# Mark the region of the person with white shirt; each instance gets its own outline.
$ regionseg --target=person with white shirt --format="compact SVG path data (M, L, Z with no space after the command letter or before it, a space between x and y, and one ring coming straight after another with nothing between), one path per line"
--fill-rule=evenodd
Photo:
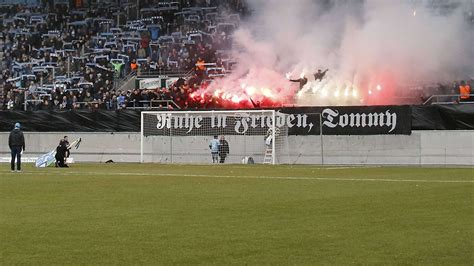
M219 161L219 155L218 157L219 149L219 142L217 134L210 142L209 145L210 151L211 149L212 163L218 163Z

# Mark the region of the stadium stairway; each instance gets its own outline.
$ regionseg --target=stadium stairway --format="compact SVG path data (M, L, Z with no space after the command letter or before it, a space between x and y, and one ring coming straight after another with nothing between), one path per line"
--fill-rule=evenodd
M136 76L134 73L130 73L130 74L121 79L120 79L114 83L114 87L118 90L126 91L129 90L134 90L136 86L135 81L136 83Z

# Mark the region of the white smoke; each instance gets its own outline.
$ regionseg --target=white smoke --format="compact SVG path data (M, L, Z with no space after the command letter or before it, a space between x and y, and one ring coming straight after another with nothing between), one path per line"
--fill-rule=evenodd
M470 34L460 8L451 12L451 14L446 16L436 15L435 10L429 9L423 6L408 5L406 1L368 1L365 5L364 22L359 24L347 23L340 47L340 64L338 69L344 73L353 72L362 77L373 75L375 71L388 72L401 83L420 82L438 82L453 79L458 75L464 75L463 70L469 69L469 64L473 64L472 55L469 48L471 44L466 39Z
M349 82L362 88L389 80L397 85L397 89L403 88L400 84L444 82L466 77L473 68L474 60L471 47L473 30L467 24L463 12L466 8L472 8L466 1L440 1L446 5L451 4L457 8L440 9L429 7L422 1L410 0L296 0L292 1L278 0L248 0L248 4L253 11L250 19L239 28L233 36L239 50L234 51L239 65L231 75L213 84L210 89L219 88L226 91L233 91L238 94L246 86L270 88L274 97L279 97L285 102L292 102L294 93L298 90L298 84L290 83L285 77L285 73L290 72L293 78L298 78L302 72L311 80L315 70L329 68L328 77L336 87ZM447 10L446 14L438 14Z

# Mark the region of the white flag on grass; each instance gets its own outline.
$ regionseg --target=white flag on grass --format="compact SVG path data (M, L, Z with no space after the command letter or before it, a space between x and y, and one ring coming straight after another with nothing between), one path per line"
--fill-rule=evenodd
M55 157L56 153L56 149L53 149L53 150L41 156L36 160L35 165L37 167L47 167L54 163L56 161ZM72 149L70 148L75 147L75 149L78 149L82 140L80 139L82 138L78 138L68 146L68 149Z

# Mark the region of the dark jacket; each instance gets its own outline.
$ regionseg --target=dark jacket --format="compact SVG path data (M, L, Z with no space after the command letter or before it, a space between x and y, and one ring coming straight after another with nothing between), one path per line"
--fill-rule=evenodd
M227 141L225 140L220 140L219 143L219 156L227 156L228 153L229 155L229 145Z
M291 82L299 82L299 83L300 90L305 86L308 81L309 80L305 77L302 78L294 80L290 79Z
M70 144L69 141L64 140L64 146L66 146L66 148L65 157L69 157L70 155L70 147L69 149Z
M60 145L58 145L56 149L56 153L55 157L57 160L62 159L64 159L66 156L66 152L67 154L68 149L64 141L61 141Z
M25 141L23 133L20 129L15 129L11 131L9 137L9 145L10 149L15 146L21 146L24 151L25 149Z
M326 70L322 72L318 72L314 74L315 80L319 80L321 81L324 77L326 74L328 70L327 68Z

